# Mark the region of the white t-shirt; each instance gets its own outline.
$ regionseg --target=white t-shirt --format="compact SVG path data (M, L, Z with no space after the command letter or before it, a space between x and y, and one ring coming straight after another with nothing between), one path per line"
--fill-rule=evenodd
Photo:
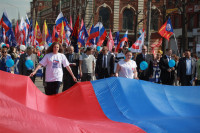
M134 77L134 71L138 71L136 69L137 66L135 61L131 60L127 62L126 62L123 60L122 60L118 62L119 66L120 66L119 75L117 76L122 77L133 79Z
M46 54L43 59L39 62L41 65L46 67L46 72L45 77L46 75L45 79L46 77L45 81L48 82L58 81L62 82L63 74L62 65L62 63L64 67L70 66L69 65L69 63L65 55L60 53L56 54L50 53L48 54Z

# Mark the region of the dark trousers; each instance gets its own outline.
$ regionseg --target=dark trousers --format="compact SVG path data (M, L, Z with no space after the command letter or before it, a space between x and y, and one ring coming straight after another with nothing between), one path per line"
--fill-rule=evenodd
M63 88L62 92L63 92L73 86L76 82L75 83L71 75L70 74L66 74L66 76L64 73L63 78Z
M81 81L91 81L92 79L92 73L83 73L82 78L81 76Z
M149 81L149 76L144 75L144 73L139 73L138 78L139 76L140 81L141 80Z
M192 86L192 76L190 75L186 75L185 77L181 79L181 86Z
M102 72L98 74L98 79L102 79L110 77L110 75L108 73L108 69L107 68L104 68L100 71Z
M56 81L52 82L46 82L47 86L45 88L45 94L48 95L53 95L58 93L61 82L59 81Z

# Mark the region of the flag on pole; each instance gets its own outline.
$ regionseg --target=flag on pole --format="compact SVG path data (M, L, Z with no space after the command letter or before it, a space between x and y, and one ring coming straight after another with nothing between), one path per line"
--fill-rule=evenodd
M65 37L64 24L64 22L62 22L62 25L61 30L59 34L58 41L61 45L62 44Z
M151 49L152 54L156 55L155 54L155 49L156 47L160 47L162 44L162 38L160 38L159 41L155 41L151 46L152 51Z
M89 37L88 37L87 41L86 46L89 46L94 45L95 41L95 38L99 36L99 29L98 25L94 25L96 26L92 26Z
M140 53L142 50L142 45L144 45L144 41L145 33L144 31L133 45L132 43L131 52L133 52Z
M73 29L72 20L71 14L70 16L70 28Z
M82 28L79 33L78 44L81 46L79 47L84 46L85 46L85 41L88 36L87 30L86 29L84 24L82 27Z
M173 33L173 28L172 27L171 20L169 17L168 21L166 21L164 25L160 28L158 32L161 36L165 38L169 41L169 39Z
M110 30L109 37L107 43L108 50L111 51L114 45L114 41L112 35L111 28Z
M49 29L48 32L46 39L47 44L51 43L52 41L52 37Z
M123 48L125 42L128 42L128 30L127 30L123 37L118 44L116 50L117 51L121 48Z
M47 24L46 25L46 21L45 19L43 26L42 39L42 44L43 46L46 42L47 38L49 35Z
M84 24L83 19L81 21L81 26L79 32L81 30Z
M0 21L0 25L2 25L2 26L5 30L5 35L8 36L11 34L12 26L12 25L9 19L8 18L6 11L5 13L4 11L2 17Z
M76 22L73 29L72 36L73 37L77 39L78 39L78 35L79 31L78 33L79 27L79 14L76 21Z
M57 42L58 40L58 34L56 30L56 27L54 25L53 29L52 38L52 42Z
M35 31L35 35L36 41L40 44L38 45L42 45L42 35L37 21L36 20Z
M97 44L95 45L100 46L101 46L105 39L107 35L107 33L104 27L103 28L103 24L100 22L98 22L97 25L99 28L99 35L96 39Z
M119 32L120 31L116 32L114 43L115 47L116 45L116 48L119 42Z
M23 18L22 16L21 21L19 27L19 33L20 31L18 43L21 44L26 45L26 30L27 32L26 27L26 23Z

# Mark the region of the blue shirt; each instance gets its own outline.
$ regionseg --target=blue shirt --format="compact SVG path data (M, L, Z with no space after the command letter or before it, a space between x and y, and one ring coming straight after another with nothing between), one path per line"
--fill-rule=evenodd
M192 62L191 58L186 58L186 75L192 75Z

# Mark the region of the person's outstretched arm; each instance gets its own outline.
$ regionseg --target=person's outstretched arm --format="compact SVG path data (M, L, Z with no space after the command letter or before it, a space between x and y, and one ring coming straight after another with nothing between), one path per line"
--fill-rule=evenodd
M29 76L31 77L35 75L39 68L43 67L42 66L40 63L36 68Z

